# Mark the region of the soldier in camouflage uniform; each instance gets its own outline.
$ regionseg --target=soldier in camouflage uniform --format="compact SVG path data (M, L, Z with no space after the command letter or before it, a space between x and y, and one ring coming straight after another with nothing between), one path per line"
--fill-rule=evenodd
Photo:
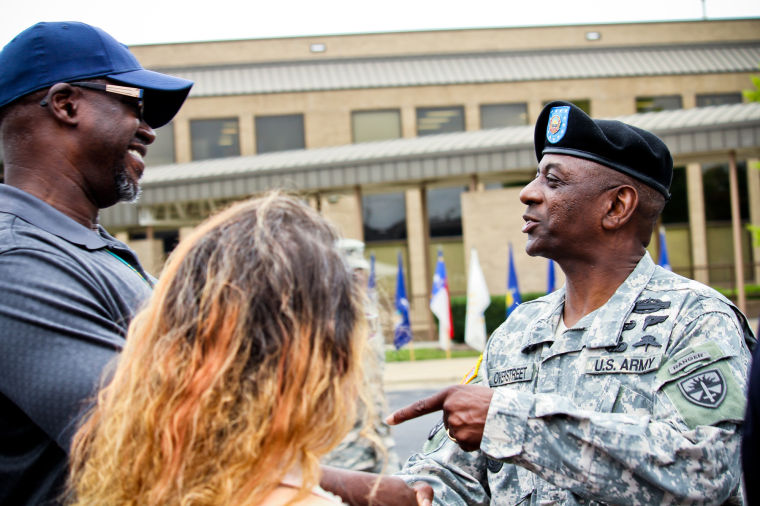
M408 483L426 482L433 486L436 504L452 505L501 504L718 504L741 501L739 447L751 347L755 340L743 314L728 300L710 288L657 267L646 250L656 219L669 195L673 161L665 145L651 133L618 122L593 120L572 104L553 101L542 111L535 129L535 144L539 165L536 177L520 194L526 210L527 253L555 259L566 274L566 285L557 292L519 306L489 339L477 378L482 385L455 385L389 416L391 424L440 409L444 420L433 429L420 454L411 457L399 475Z
M399 460L394 451L395 443L388 425L380 415L388 411L383 382L383 372L385 360L384 340L379 323L378 301L375 293L369 293L367 298L366 313L369 329L369 334L363 364L364 369L365 391L374 403L370 415L369 426L364 430L364 416L359 416L353 429L338 446L322 459L322 464L339 468L376 473L397 471L400 467ZM355 239L341 239L337 245L344 254L359 283L367 287L367 278L370 265L364 257L364 243Z

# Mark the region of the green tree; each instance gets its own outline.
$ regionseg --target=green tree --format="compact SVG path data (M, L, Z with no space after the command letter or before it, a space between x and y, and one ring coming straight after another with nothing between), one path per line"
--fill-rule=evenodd
M752 89L743 90L743 94L746 100L750 102L760 102L760 76L754 75L750 77L754 88ZM760 225L748 224L747 228L752 234L755 246L760 246ZM756 163L751 166L755 169L760 169L760 164Z

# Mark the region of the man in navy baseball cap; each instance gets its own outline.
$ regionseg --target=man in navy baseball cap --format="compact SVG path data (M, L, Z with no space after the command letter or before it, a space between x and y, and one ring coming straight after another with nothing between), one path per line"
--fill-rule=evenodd
M143 90L144 118L147 124L153 128L157 128L169 122L182 105L192 86L192 81L144 69L127 48L101 29L79 22L40 22L20 33L0 52L0 108L32 92L49 87L60 82L72 82L103 78L118 84Z
M193 82L143 69L128 49L102 30L79 22L37 23L17 36L0 53L0 136L4 158L4 184L0 184L0 322L0 476L0 504L54 504L62 500L71 438L89 400L95 395L104 367L121 351L131 318L150 294L154 278L144 270L133 250L109 234L98 222L99 210L123 201L134 201L139 194L139 181L145 169L143 158L156 135L153 129L170 122L186 98Z

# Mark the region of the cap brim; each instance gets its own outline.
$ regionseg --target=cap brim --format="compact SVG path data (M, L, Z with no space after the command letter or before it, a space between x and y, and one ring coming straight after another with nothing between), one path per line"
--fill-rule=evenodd
M168 123L178 112L188 95L190 90L194 83L189 80L143 69L115 74L111 74L105 77L118 83L141 88L145 90L144 99L144 121L153 128L158 128Z

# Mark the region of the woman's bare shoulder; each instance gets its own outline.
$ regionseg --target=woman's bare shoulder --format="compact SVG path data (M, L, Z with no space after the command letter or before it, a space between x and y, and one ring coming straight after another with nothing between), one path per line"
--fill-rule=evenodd
M286 504L294 498L298 493L298 489L289 486L279 485L261 504L264 506L278 506ZM316 493L310 493L309 495L292 504L295 506L334 506L343 504L336 495L334 500L328 496L317 495Z

